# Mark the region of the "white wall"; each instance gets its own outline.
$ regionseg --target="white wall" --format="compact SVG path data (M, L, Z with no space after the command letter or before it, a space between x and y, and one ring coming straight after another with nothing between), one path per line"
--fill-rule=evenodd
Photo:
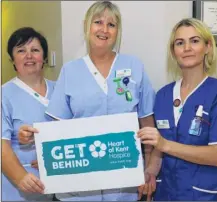
M120 8L123 21L123 30L121 50L122 53L132 54L137 56L144 62L146 71L149 76L154 88L157 90L167 83L166 68L166 58L167 44L170 32L175 23L185 17L192 17L192 2L186 1L171 1L173 2L165 1L114 1ZM85 13L93 1L61 1L62 17L62 21L63 63L82 56L86 53L83 37L83 21Z

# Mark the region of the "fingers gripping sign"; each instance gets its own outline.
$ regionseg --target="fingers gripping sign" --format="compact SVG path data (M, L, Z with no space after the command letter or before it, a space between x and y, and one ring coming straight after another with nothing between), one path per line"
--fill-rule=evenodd
M140 139L143 144L146 144L151 145L155 147L159 150L162 151L165 146L167 140L163 138L157 129L158 128L150 127L145 127L141 129L140 129L137 134L137 135Z
M38 130L34 128L31 126L28 125L24 125L20 127L18 134L18 138L20 143L23 144L29 144L34 142L34 133L38 133Z

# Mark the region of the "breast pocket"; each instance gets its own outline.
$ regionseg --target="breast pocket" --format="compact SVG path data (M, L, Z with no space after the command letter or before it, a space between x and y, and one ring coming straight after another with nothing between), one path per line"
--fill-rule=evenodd
M200 124L201 124L200 127L200 131L198 135L195 135L189 134L191 141L192 144L195 145L208 145L209 141L209 129L210 125L208 120L209 120L207 116L205 117L203 117Z

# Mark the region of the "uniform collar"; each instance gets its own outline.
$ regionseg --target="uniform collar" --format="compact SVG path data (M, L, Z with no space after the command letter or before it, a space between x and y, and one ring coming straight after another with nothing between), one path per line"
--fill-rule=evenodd
M46 80L45 78L46 88L47 86L46 90L47 89L45 97L44 97L39 94L25 83L17 77L15 77L12 82L20 88L25 91L35 99L41 103L45 106L47 107L48 106L49 100L47 99L49 88L48 90L48 85Z
M177 126L179 120L183 110L183 108L186 102L191 95L205 82L208 77L207 75L195 88L185 99L184 102L182 102L180 93L182 81L183 79L182 77L180 80L176 81L175 85L173 89L173 108L175 124ZM175 104L178 100L178 103L180 100L180 102L179 106L175 106Z
M91 59L89 55L84 56L83 59L85 61L86 65L88 68L91 74L96 81L97 83L101 88L106 95L108 93L108 89L107 80L109 77L111 73L114 66L116 60L118 56L118 53L116 53L116 55L111 66L110 71L106 79L103 77L94 64Z

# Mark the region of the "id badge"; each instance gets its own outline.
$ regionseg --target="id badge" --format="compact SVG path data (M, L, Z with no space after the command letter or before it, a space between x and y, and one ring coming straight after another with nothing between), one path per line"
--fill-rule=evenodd
M116 70L115 77L117 78L130 77L131 75L131 69L124 69L122 70Z
M169 129L170 128L169 121L167 120L159 120L155 121L157 122L157 128L160 129Z

